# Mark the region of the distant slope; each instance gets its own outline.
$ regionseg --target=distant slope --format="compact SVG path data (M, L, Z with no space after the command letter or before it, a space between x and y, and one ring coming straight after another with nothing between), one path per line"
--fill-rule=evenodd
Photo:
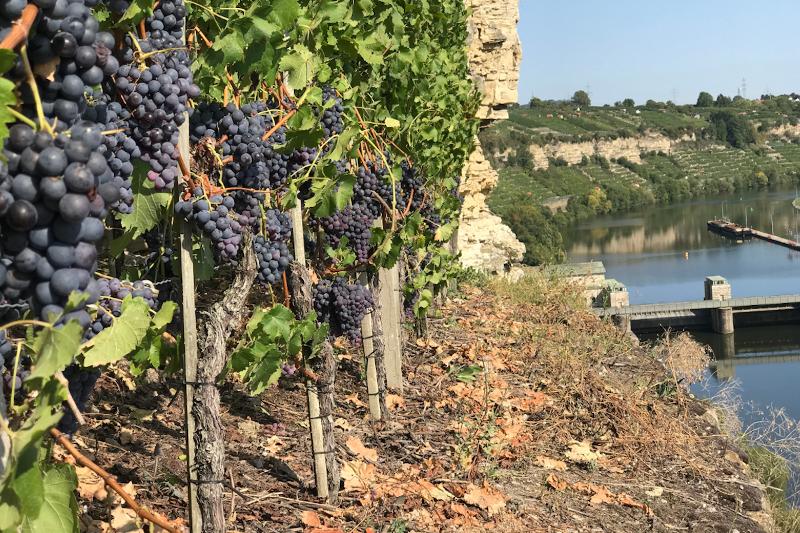
M698 196L796 183L800 180L800 104L784 98L760 103L749 102L725 108L741 128L752 128L757 142L742 149L734 148L718 140L718 123L709 119L718 108L675 107L626 109L609 107L582 109L566 104L513 108L508 121L500 122L480 135L484 150L500 174L499 182L489 199L489 206L508 223L529 249L524 261L531 264L557 262L563 258L559 230L576 220L597 214L630 209L650 204L675 202ZM638 149L657 145L658 150ZM603 154L627 154L605 158Z

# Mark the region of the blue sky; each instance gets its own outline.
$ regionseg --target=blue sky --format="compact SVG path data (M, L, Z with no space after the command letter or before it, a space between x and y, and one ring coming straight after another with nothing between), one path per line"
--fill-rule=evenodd
M746 97L755 98L769 90L774 94L800 92L800 44L798 26L800 22L800 2L796 0L692 0L521 0L519 31L524 48L519 97L524 104L533 95L547 99L569 98L576 90L588 87L594 104L605 104L631 97L639 104L650 98L663 101L672 99L678 103L694 103L700 90L734 96L746 78Z

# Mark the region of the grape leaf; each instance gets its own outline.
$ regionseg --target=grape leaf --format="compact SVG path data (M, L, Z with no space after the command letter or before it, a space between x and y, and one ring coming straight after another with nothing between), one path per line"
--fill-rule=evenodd
M171 193L164 191L156 191L153 182L148 179L147 174L150 169L148 164L137 159L134 163L134 171L131 177L133 198L133 212L129 214L121 214L117 215L124 229L132 234L130 238L134 239L157 226L164 218L164 212L170 201Z
M64 369L72 360L74 356L78 353L83 334L83 329L77 321L71 321L59 329L51 328L45 328L37 336L34 342L33 350L35 354L33 368L28 380L49 378L55 373Z
M111 327L107 328L86 344L88 348L84 356L85 366L98 366L114 362L126 356L137 348L146 335L151 323L148 304L141 298L133 298L129 296L123 302L121 315L115 319Z
M43 503L37 515L24 515L21 525L21 533L50 533L54 532L77 533L78 529L77 513L78 509L74 491L77 487L77 478L72 466L65 464L49 465L43 474Z
M300 7L297 0L276 0L272 3L271 14L271 18L280 24L283 29L291 28L296 22L300 14Z
M117 25L125 25L128 23L138 23L140 20L153 14L153 4L152 0L133 0L130 4L128 8L119 20Z
M6 72L12 68L16 62L17 57L16 53L12 50L8 49L0 49L0 75Z
M11 111L17 102L14 91L15 87L13 82L4 78L0 78L0 144L8 137L8 124L15 122L15 118Z
M319 57L311 52L305 45L296 44L291 53L285 55L280 62L280 69L286 72L288 85L295 90L301 89L310 83L314 78L318 67L320 63Z

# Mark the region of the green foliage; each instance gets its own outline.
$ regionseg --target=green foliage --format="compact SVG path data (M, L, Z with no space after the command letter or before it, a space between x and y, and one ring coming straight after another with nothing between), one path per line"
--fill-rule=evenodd
M587 107L591 105L591 100L589 94L583 90L579 90L574 93L571 101L578 106Z
M435 297L445 288L449 285L450 281L458 279L462 270L456 258L446 248L438 246L432 246L427 249L421 249L417 251L417 272L404 288L406 298L410 300L416 293L418 297L413 306L413 312L416 318L424 318L431 308Z
M730 111L716 111L712 113L710 118L713 130L716 137L720 141L725 142L736 148L743 148L756 142L755 132L751 123L745 118Z
M153 182L146 177L150 165L139 160L134 160L134 172L131 177L133 198L135 208L132 213L118 216L126 235L120 238L122 249L134 239L157 226L165 217L165 209L170 202L171 194L165 191L156 191Z
M624 107L629 108L633 108L635 107L635 103L633 99L631 98L627 98L622 101L621 105Z
M121 359L134 351L140 344L145 337L152 324L149 307L144 299L127 296L122 304L122 312L119 317L115 317L111 327L107 328L87 343L84 348L84 365L89 366L99 366L109 364Z
M228 370L239 374L251 394L258 395L280 378L282 365L288 361L298 360L302 357L305 364L317 356L324 340L328 337L328 328L327 324L317 325L315 312L311 312L302 320L297 320L289 309L281 305L277 305L269 309L256 309L248 324L243 338L230 358Z
M714 104L714 100L712 95L707 92L703 91L699 93L698 98L696 103L696 107L704 107L702 108L710 107Z

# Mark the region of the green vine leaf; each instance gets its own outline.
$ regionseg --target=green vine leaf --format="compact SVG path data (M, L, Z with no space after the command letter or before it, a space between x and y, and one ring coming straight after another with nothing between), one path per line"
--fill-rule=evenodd
M149 307L144 299L128 296L123 302L121 315L115 319L111 327L104 330L85 345L87 349L84 355L84 365L89 366L99 366L112 363L126 356L135 350L146 336L151 323Z
M117 215L124 229L131 237L120 237L120 239L134 239L157 226L159 222L164 221L165 209L169 204L171 193L164 191L156 191L153 182L146 177L150 168L148 164L137 159L134 164L134 171L131 178L134 210L131 214ZM122 240L123 246L127 245L130 241Z
M56 532L77 533L78 527L77 513L78 508L74 493L77 486L77 477L71 465L61 464L59 465L48 465L41 478L43 483L43 501L39 512L35 515L24 514L20 531L24 533L51 533Z
M45 328L36 336L33 347L34 363L29 380L50 378L54 374L66 368L78 352L83 334L83 329L77 321L71 321L59 329L53 328Z

